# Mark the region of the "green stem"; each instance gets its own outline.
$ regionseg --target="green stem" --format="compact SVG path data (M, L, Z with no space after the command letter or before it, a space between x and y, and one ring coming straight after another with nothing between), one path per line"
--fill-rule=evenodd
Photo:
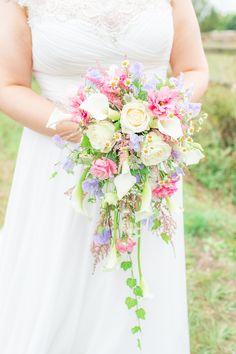
M138 255L138 270L139 276L140 286L142 286L143 280L142 270L141 263L141 222L138 222L138 253L137 251Z
M118 211L116 208L114 211L114 234L113 241L115 245L117 239L118 223Z

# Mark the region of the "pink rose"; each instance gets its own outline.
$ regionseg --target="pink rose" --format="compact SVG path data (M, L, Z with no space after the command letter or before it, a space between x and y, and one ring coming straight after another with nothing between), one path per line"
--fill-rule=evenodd
M174 194L177 190L176 182L178 181L174 180L171 180L170 182L161 184L156 187L152 192L154 197L157 198L165 198L169 197Z
M98 159L93 161L90 171L93 176L100 179L106 179L110 178L115 174L117 174L117 167L116 163L109 159L104 157Z
M154 92L150 92L148 96L149 102L148 108L149 108L153 115L159 117L159 118L163 118L167 117L169 113L175 112L176 108L176 104L179 98L179 95L177 91L169 88L168 86L164 86L166 87L162 87L159 91Z
M134 241L130 238L129 238L126 240L118 239L116 242L116 247L117 251L121 252L119 253L133 252L134 247L136 246L136 242Z

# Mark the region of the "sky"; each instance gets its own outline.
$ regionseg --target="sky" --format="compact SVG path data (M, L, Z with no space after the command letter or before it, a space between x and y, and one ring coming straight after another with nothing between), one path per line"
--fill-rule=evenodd
M236 13L236 0L211 0L211 3L223 13L234 12Z

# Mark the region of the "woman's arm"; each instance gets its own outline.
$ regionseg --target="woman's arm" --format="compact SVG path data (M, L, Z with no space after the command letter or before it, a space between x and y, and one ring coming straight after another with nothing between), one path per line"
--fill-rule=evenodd
M64 122L60 124L56 130L52 129L46 128L47 121L54 110L55 106L52 102L34 92L31 88L32 71L31 32L27 22L26 12L18 5L4 0L0 0L0 92L0 110L24 126L43 134L50 136L58 134L67 139L73 135L72 141L78 141L78 133L74 134L77 128L77 124L70 122Z
M175 33L170 62L172 70L174 76L178 76L183 71L185 78L185 83L187 87L194 85L194 90L192 100L197 102L203 96L208 86L209 77L207 60L203 49L200 31L197 19L191 0L173 0L172 3L173 7L174 25Z

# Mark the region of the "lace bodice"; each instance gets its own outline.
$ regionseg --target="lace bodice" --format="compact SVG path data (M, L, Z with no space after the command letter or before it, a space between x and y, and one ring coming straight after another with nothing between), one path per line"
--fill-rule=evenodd
M117 63L125 57L132 61L138 61L143 63L147 71L153 71L158 75L164 77L167 71L173 39L173 27L172 8L169 0L12 0L27 8L28 20L31 29L32 37L33 71L43 91L44 95L53 100L61 100L66 94L67 87L77 85L82 76L89 67L99 64L106 66Z
M25 6L29 8L29 23L33 26L34 21L47 17L53 18L63 22L67 20L74 19L79 17L81 21L85 21L95 28L102 36L109 34L112 39L115 40L118 34L125 33L128 29L135 21L140 14L146 10L159 11L164 6L170 6L170 0L90 0L19 0L18 2L21 6Z

